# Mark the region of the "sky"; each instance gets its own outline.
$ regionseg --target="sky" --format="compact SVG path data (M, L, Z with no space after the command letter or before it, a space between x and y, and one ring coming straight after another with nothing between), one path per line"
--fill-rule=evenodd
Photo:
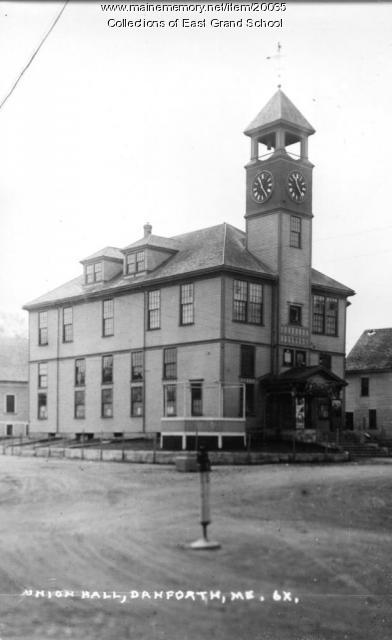
M392 253L391 178L392 128L389 123L392 100L392 3L287 3L285 11L255 12L104 12L96 1L68 3L60 19L0 112L0 323L5 331L23 331L26 315L21 305L82 273L80 260L106 245L123 247L141 238L143 225L149 221L157 235L169 236L225 222L244 229L246 164L250 156L250 143L242 132L274 93L278 83L316 130L309 142L309 158L315 165L313 181L313 266L357 291L348 312L347 345L349 350L364 329L392 326L392 300L389 283ZM0 2L0 102L6 95L64 5L61 2ZM122 27L123 20L164 20L165 26ZM211 26L212 20L243 20L242 27ZM206 20L205 26L184 27L181 19ZM281 21L277 26L254 26L260 20ZM280 70L275 57L278 41L282 46ZM110 18L122 26L110 27ZM167 24L179 18L178 27Z

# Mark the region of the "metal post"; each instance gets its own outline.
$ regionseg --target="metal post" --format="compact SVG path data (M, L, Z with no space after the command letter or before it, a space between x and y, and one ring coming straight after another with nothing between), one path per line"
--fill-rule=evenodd
M220 548L220 543L213 541L209 541L207 535L207 526L211 523L210 508L210 470L211 466L207 451L204 446L200 446L197 457L197 461L199 465L200 477L201 499L201 515L202 537L190 545L191 548L197 550L212 550Z

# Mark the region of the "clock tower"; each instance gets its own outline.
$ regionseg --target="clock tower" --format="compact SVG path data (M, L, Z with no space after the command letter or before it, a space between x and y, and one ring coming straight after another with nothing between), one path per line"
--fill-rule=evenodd
M301 351L301 362L307 365L310 345L311 299L312 190L312 165L308 159L308 137L315 132L313 128L280 88L246 129L244 133L251 138L251 158L246 167L246 233L248 250L273 271L278 277L277 293L274 308L272 373L280 373L284 366L296 366L296 351ZM284 351L292 353L291 361L284 359Z

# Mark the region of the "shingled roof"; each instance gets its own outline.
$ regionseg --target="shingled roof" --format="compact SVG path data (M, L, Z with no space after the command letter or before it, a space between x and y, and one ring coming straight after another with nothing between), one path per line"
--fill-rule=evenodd
M98 282L89 286L87 291L84 283L84 279L82 275L41 296L25 305L26 309L52 304L64 300L84 298L103 293L109 293L136 288L142 285L168 280L184 276L190 276L213 270L227 269L248 275L254 275L263 277L267 279L275 280L277 276L268 266L259 260L246 249L246 233L229 224L223 223L212 227L202 229L165 239L167 248L176 248L175 252L168 256L167 260L151 272L138 274L130 279L121 273L108 282ZM312 274L312 280L317 287L332 290L337 294L352 295L354 292L343 285L313 269ZM139 246L138 242L127 247ZM154 236L150 236L155 247ZM157 242L162 245L160 236Z
M369 329L364 331L350 352L346 360L346 373L359 371L374 370L378 371L387 369L388 370L392 369L392 328L384 328L380 329Z
M28 342L27 338L3 336L0 336L0 381L21 382L28 382Z
M309 123L281 89L278 90L244 131L245 135L251 135L259 129L268 125L283 123L290 124L306 132L310 135L316 132L310 123Z

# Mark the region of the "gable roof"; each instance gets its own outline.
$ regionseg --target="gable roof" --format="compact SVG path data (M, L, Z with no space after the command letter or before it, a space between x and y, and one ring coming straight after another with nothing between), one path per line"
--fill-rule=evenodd
M342 295L349 296L355 295L355 291L343 284L329 277L313 268L312 269L312 287L322 289L327 291L330 290L336 293L341 293Z
M346 373L357 371L392 369L392 328L383 328L381 329L370 329L364 331L350 352L346 360Z
M121 250L115 247L107 246L91 255L87 257L80 261L83 265L86 262L91 261L95 259L102 258L106 258L119 261L123 261L124 256Z
M280 88L272 97L245 130L244 134L249 135L263 127L281 122L288 123L306 132L310 135L315 132L314 128L304 117L297 108L290 100Z
M0 336L0 381L23 382L28 382L28 339L19 337Z
M155 235L150 234L131 244L126 246L123 250L124 252L132 249L136 249L140 247L150 247L169 250L172 251L176 251L177 247L173 239Z

